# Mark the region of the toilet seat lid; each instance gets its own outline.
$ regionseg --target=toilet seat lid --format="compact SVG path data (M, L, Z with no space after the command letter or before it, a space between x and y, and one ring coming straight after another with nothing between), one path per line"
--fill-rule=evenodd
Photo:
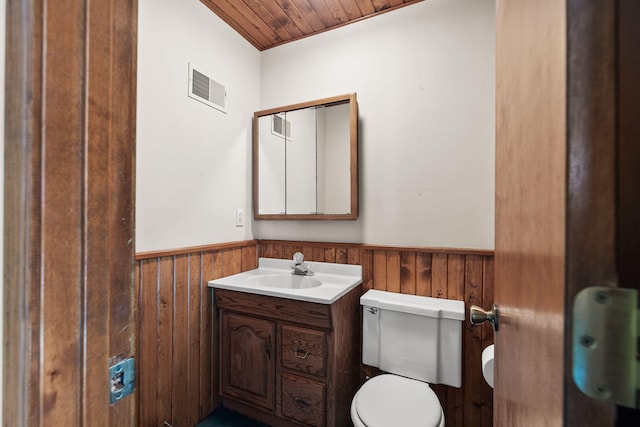
M366 426L438 426L442 417L442 410L439 400L427 383L391 374L383 374L368 380L361 388L356 395L355 407L359 418Z

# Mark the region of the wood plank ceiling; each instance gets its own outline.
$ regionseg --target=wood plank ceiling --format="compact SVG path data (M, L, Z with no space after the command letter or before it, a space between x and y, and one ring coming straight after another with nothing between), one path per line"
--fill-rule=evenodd
M423 0L200 0L209 8L259 50L265 50L278 45L306 37L342 26L392 10L422 1Z

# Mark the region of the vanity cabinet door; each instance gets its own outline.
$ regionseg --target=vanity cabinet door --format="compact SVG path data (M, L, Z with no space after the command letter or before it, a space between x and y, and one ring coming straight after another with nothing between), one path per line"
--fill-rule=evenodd
M221 346L222 394L239 398L259 406L272 410L275 402L275 322L231 313L223 311L221 318Z

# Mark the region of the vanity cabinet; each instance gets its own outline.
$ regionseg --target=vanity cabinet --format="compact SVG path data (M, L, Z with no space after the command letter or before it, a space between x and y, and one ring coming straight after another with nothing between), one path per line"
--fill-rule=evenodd
M221 361L223 368L221 378L222 393L239 398L261 407L268 409L274 409L275 393L275 323L268 321L247 316L224 312L221 318L221 334L222 346Z
M360 337L359 308L360 286L357 286L332 304L322 304L220 289L214 291L215 302L219 310L221 395L225 406L271 425L286 426L350 426L350 403L359 385Z

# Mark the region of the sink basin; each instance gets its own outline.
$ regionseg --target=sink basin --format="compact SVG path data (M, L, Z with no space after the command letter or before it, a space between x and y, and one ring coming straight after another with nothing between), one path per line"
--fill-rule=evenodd
M291 260L267 258L258 258L258 268L209 281L208 285L213 288L223 289L283 298L326 304L331 304L355 287L362 283L362 267L358 265L352 265L311 261L305 263L309 270L314 272L314 276L303 276L291 274Z
M313 288L321 285L322 281L309 276L293 275L295 274L271 274L255 276L248 279L249 282L253 282L259 286L290 289L302 289Z

